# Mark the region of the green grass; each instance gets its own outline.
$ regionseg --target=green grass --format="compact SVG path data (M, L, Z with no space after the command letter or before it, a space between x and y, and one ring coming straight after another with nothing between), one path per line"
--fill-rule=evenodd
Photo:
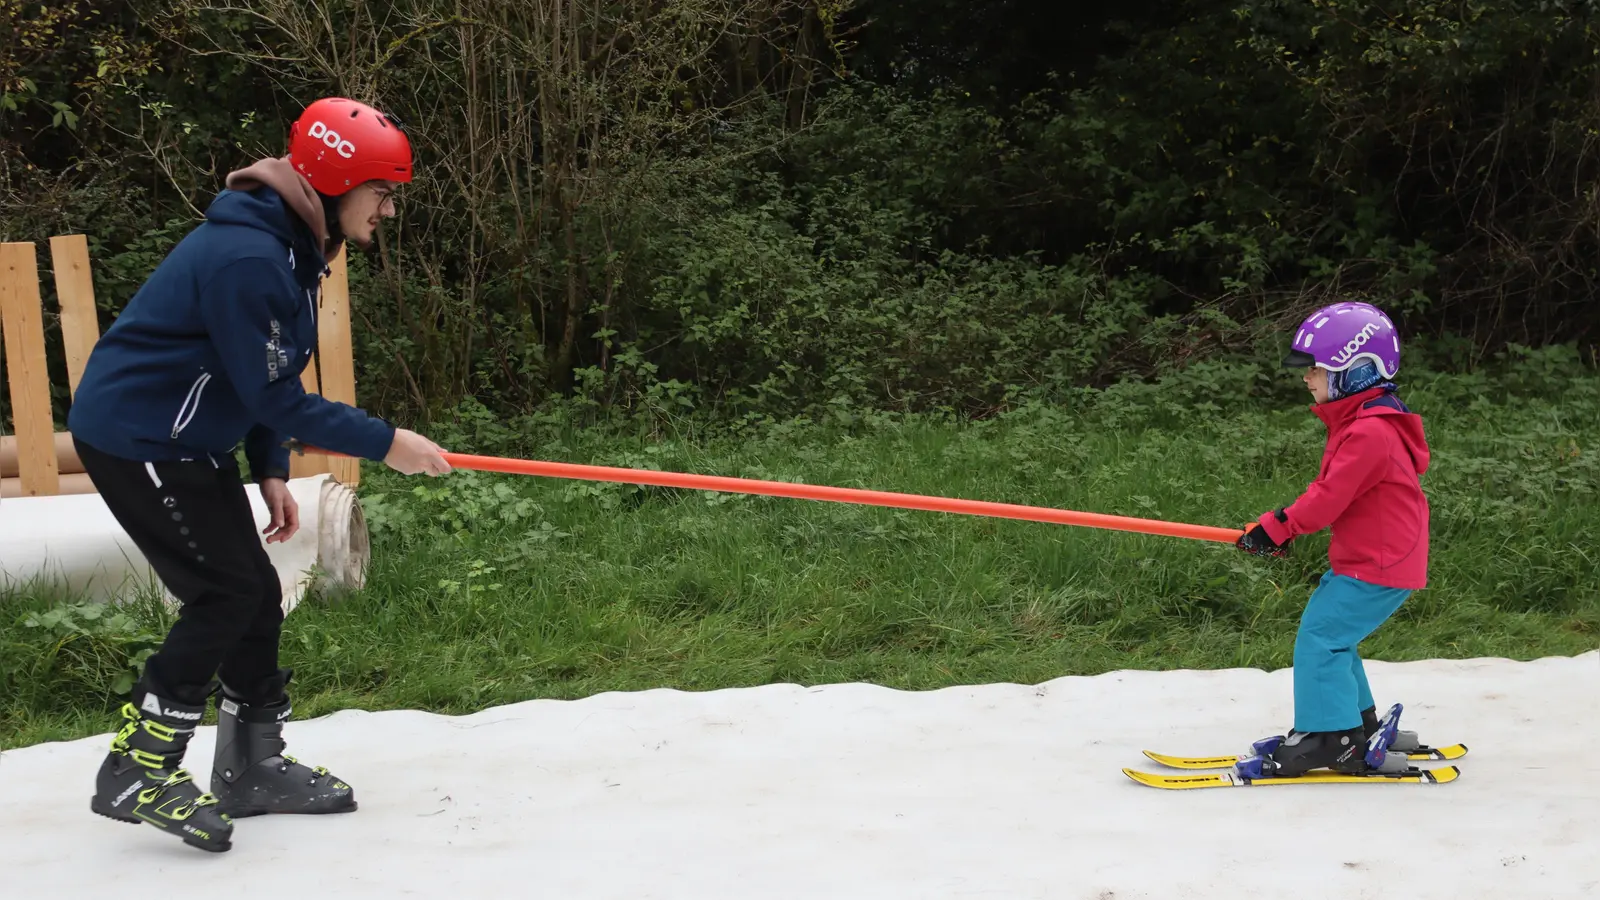
M868 681L911 690L995 680L1024 683L1111 670L1290 665L1297 616L1326 563L1327 534L1300 539L1290 560L1258 560L1227 545L1082 528L797 500L462 472L443 480L407 480L367 466L362 489L376 544L368 588L330 604L307 602L287 620L283 661L294 668L297 715L312 716L341 708L419 708L458 714L518 700L666 686L694 690L781 682ZM1262 412L1245 403L1163 402L1167 388L1128 388L1077 408L1041 408L971 425L870 415L852 422L641 435L620 429L548 429L519 440L456 435L452 447L564 460L978 498L1235 527L1295 497L1317 470L1322 428L1299 399ZM1433 507L1431 583L1362 646L1370 659L1564 656L1600 647L1599 542L1593 512L1600 489L1600 377L1576 373L1530 387L1478 377L1420 378L1403 396L1426 417L1435 463L1425 482ZM0 600L0 748L109 730L119 679L165 625L159 605L145 601L117 624L24 625L28 615L61 608L64 598L26 595Z

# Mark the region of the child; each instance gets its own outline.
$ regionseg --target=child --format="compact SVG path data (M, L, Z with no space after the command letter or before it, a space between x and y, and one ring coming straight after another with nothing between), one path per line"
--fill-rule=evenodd
M1294 650L1294 726L1286 738L1259 743L1262 775L1295 776L1324 766L1341 772L1369 771L1365 747L1380 727L1357 645L1392 615L1412 592L1426 585L1430 508L1418 481L1430 459L1421 419L1399 400L1393 380L1399 369L1400 349L1396 328L1383 312L1367 303L1347 302L1324 307L1302 322L1283 366L1305 369L1304 380L1315 401L1312 411L1327 425L1327 440L1318 476L1294 503L1264 515L1238 540L1238 547L1252 554L1282 556L1293 538L1332 526L1329 566L1303 612ZM1401 750L1415 738L1408 733L1389 749Z

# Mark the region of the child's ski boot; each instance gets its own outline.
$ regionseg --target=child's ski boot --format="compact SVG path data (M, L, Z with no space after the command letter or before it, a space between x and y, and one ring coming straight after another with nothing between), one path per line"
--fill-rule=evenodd
M270 814L324 814L350 812L358 808L351 787L321 767L310 768L283 752L287 746L281 735L284 723L291 717L292 707L284 689L292 673L283 670L253 695L278 698L272 701L251 706L225 685L219 701L218 732L211 787L225 812L236 818Z
M1418 749L1423 746L1416 732L1396 730L1393 739L1386 749L1397 752L1410 752ZM1362 711L1363 729L1366 740L1370 743L1373 737L1380 729L1381 724L1374 707L1368 707ZM1397 708L1392 708L1390 712L1398 716Z
M1398 727L1403 705L1396 703L1374 727L1369 729L1364 717L1362 732L1365 739L1366 750L1363 760L1369 768L1381 772L1402 771L1410 766L1407 754L1394 747L1394 743L1400 733Z
M1326 768L1342 774L1371 774L1403 771L1410 766L1404 752L1389 753L1398 731L1401 704L1395 704L1384 718L1369 730L1367 725L1338 732L1300 732L1293 730L1286 734L1255 741L1250 754L1243 755L1235 767L1237 773L1248 778L1296 777L1315 769Z
M233 825L211 794L203 793L180 763L206 706L182 704L155 694L143 680L133 690L133 700L121 708L127 723L118 732L98 774L90 809L96 813L118 821L149 824L181 838L185 843L213 853L230 850Z

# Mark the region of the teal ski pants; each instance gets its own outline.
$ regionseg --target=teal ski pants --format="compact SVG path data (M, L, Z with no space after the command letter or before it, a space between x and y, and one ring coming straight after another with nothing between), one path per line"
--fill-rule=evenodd
M1383 587L1336 574L1325 572L1303 611L1295 645L1293 669L1294 701L1294 730L1304 732L1341 731L1361 727L1361 711L1375 704L1356 645L1379 628L1411 594L1409 590Z

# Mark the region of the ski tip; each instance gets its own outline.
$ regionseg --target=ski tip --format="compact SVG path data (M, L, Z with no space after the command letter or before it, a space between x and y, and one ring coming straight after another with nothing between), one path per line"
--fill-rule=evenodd
M1447 783L1455 781L1460 777L1461 771L1458 766L1452 765L1435 769L1427 770L1427 779L1433 783Z
M1165 783L1165 776L1124 767L1121 771L1129 778L1139 784L1151 787L1163 788L1168 786Z
M1143 755L1160 765L1170 768L1183 769L1208 769L1229 768L1239 761L1240 757L1236 755L1211 757L1183 757L1146 750L1142 750Z
M1235 786L1241 782L1225 774L1183 775L1165 775L1145 772L1129 768L1122 768L1123 773L1138 784L1165 790L1179 790Z

